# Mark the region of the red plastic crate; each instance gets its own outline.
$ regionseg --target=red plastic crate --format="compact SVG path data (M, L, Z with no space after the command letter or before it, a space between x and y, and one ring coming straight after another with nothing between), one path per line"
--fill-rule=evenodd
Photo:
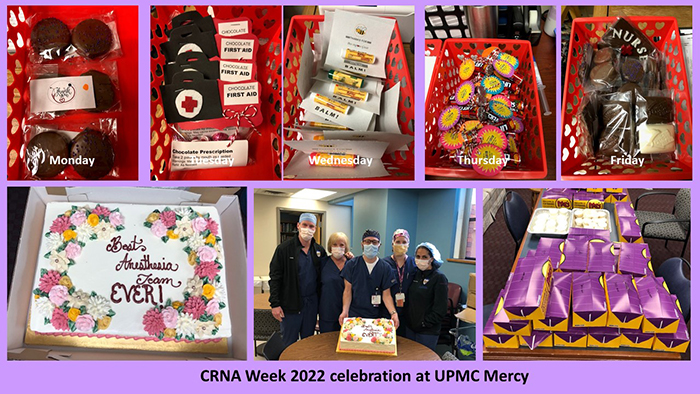
M308 31L310 39L319 31L318 23L323 21L325 17L318 15L312 16L296 16L292 17L285 44L285 58L284 77L285 85L284 114L285 140L293 140L302 139L299 133L286 129L294 124L300 115L298 109L303 99L299 93L296 83L296 76L299 70L299 62L306 32ZM390 42L386 60L386 70L387 74L385 90L389 89L397 83L401 83L398 113L399 125L403 134L414 135L414 110L415 104L412 78L407 63L398 25L395 25L395 29ZM414 162L415 140L408 145L408 151L397 151L383 156L382 161L390 175L386 177L370 178L366 180L414 180ZM285 145L283 158L284 166L288 165L296 151ZM359 178L352 180L363 180ZM314 44L312 40L312 49Z
M692 180L692 108L677 20L672 17L638 16L629 18L631 22L645 32L654 44L667 58L667 87L676 92L675 102L677 129L677 152L679 159L667 163L653 162L647 163L642 167L630 168L611 164L609 160L583 157L577 149L584 143L579 138L581 132L574 119L584 95L582 83L577 73L582 61L581 48L586 43L596 44L610 25L616 21L616 17L578 18L574 19L571 33L562 108L561 147L562 151L561 180Z
M436 65L428 92L426 103L425 126L426 134L425 138L426 148L425 156L426 175L475 179L540 179L546 177L547 169L539 99L534 68L532 49L530 42L521 40L477 39L446 39ZM483 50L496 45L500 50L517 57L520 61L518 72L524 79L521 85L521 92L525 106L522 118L526 129L521 134L520 151L522 162L517 169L504 169L495 176L487 177L479 174L471 168L464 168L448 158L449 152L439 146L439 132L437 120L449 97L461 82L458 73L458 69L464 58L473 54L481 54Z
M443 40L437 39L425 39L425 55L426 57L430 56L439 57L442 49ZM437 70L437 66L433 70L431 77L431 82L435 77ZM437 65L437 60L436 63Z
M279 180L281 176L280 136L281 132L280 112L281 108L281 18L281 6L199 6L195 7L167 6L151 6L151 155L151 179L156 180L222 180L226 179L245 180ZM217 18L228 19L247 16L252 22L252 30L259 40L259 46L257 58L258 81L262 85L261 112L266 115L264 123L256 128L260 133L251 132L249 140L249 156L254 163L241 167L179 171L171 172L169 166L173 128L165 119L159 87L163 82L164 75L162 67L165 61L160 51L160 44L168 40L163 30L171 28L170 22L173 12L197 10L203 15L213 14Z
M114 147L116 164L119 168L119 176L108 176L102 179L138 180L138 84L131 71L138 68L138 10L136 6L28 6L7 6L7 29L8 47L11 42L17 52L7 52L7 109L7 180L24 180L26 169L23 160L23 130L28 93L27 81L28 51L27 41L30 36L30 30L27 20L33 13L70 12L74 18L88 18L92 15L114 11L123 56L113 59L117 63L122 111L105 114L105 117L117 118L118 140ZM65 120L92 122L99 117L93 114L73 114L51 120L33 122L41 124L59 123ZM80 177L69 167L66 171L69 175Z

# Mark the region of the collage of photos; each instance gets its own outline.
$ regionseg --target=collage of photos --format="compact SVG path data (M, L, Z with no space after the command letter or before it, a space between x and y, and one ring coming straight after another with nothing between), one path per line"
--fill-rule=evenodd
M311 390L473 390L492 393L541 392L557 387L576 394L598 389L645 393L691 390L700 379L692 345L691 303L698 295L691 285L692 222L694 190L692 148L694 2L685 0L672 4L570 4L557 0L542 4L452 4L379 2L367 5L287 2L279 4L221 2L178 4L137 0L104 4L5 4L6 146L0 232L8 245L1 291L6 295L6 312L0 315L8 352L0 367L10 392L97 390L101 393L210 391L230 382L243 393L283 388L293 393Z

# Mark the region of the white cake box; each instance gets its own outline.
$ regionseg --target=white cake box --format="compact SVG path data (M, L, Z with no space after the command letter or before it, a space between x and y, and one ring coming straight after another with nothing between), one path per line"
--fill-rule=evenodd
M185 359L197 360L213 358L246 359L247 339L247 306L246 302L247 274L247 262L241 210L235 188L210 188L174 189L119 187L81 187L69 188L58 187L54 188L30 188L17 255L17 260L8 301L8 359L43 360L72 360ZM232 336L227 339L228 350L227 354L212 354L106 349L29 345L24 342L32 299L31 293L41 241L46 205L51 202L94 202L116 204L141 204L169 206L210 206L216 209L221 219L222 242L225 255L227 294Z

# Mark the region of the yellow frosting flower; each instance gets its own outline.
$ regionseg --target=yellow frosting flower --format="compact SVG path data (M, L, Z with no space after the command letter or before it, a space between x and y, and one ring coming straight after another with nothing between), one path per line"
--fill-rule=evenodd
M215 293L215 287L210 284L205 284L203 287L203 294L207 299L211 299Z
M205 240L205 243L213 245L216 243L216 237L212 234L210 233Z
M77 318L81 313L79 309L75 308L70 308L70 309L67 314L69 319L74 322L75 322Z
M146 219L147 222L152 223L153 223L159 219L160 215L160 214L156 212L152 212Z
M98 329L100 330L104 330L108 328L111 322L111 317L109 316L105 316L101 319L98 319L97 321Z
M188 256L188 262L191 266L195 266L197 263L197 255L195 251L191 251Z
M71 216L72 212L71 210L67 210L64 214L64 216L69 217Z
M164 337L169 338L174 338L176 335L176 330L172 328L166 328L163 333L164 333Z
M180 237L171 230L168 230L166 233L167 236L171 239L178 239L176 238Z
M217 313L216 315L215 313L213 320L216 326L217 326L221 325L222 321L222 315L221 313Z
M179 309L182 305L182 303L178 301L174 301L172 304L172 307L175 309Z
M98 225L100 220L98 215L94 214L90 214L87 219L88 224L93 227L97 226Z
M34 295L34 299L36 299L40 298L40 295L36 294Z
M71 281L70 277L66 275L66 276L61 277L58 284L64 286L69 289L73 287L72 281Z
M76 232L70 229L68 229L63 232L63 238L65 242L67 242L73 239L77 236Z

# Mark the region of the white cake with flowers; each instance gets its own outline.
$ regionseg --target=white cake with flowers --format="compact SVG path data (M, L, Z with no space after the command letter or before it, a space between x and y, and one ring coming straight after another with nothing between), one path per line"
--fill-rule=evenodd
M395 328L392 320L383 318L373 319L365 319L358 317L344 319L340 332L337 348L337 352L362 354L385 355L396 356L397 352Z
M113 338L144 339L151 343L193 343L216 342L231 335L230 320L227 307L224 254L221 243L220 218L215 208L204 206L190 207L180 206L174 207L124 204L70 203L47 203L33 292L34 297L30 313L29 331L32 335L81 338ZM81 347L79 340L70 343Z

